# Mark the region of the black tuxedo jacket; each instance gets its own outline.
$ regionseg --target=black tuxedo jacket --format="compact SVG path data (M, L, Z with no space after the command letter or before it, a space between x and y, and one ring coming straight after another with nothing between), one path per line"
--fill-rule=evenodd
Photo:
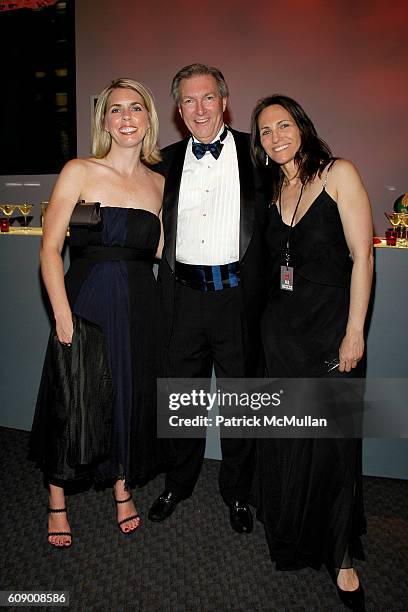
M249 135L230 129L235 141L237 154L240 180L240 223L239 256L243 305L249 333L258 336L259 318L266 295L266 255L265 234L267 219L267 195L262 177L254 167L250 158ZM175 258L179 192L186 150L189 137L162 149L163 160L155 169L165 177L163 208L164 247L158 274L158 281L161 287L161 296L164 342L168 344L171 338L174 312L175 284Z

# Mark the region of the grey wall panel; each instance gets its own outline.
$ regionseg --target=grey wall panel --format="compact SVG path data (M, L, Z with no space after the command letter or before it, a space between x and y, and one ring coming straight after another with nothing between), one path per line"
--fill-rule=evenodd
M0 310L1 341L0 360L1 366L0 389L0 425L27 430L31 429L36 397L42 369L44 356L50 328L50 322L40 280L39 257L40 237L36 236L0 236L0 277L1 287Z
M49 330L49 321L41 289L38 256L40 238L33 236L11 236L0 236L0 269L1 291L0 305L1 325L0 363L1 367L0 388L0 425L27 430L31 427L38 387ZM408 343L408 329L404 322L404 314L408 309L408 250L388 249L376 249L376 285L367 344L368 377L374 378L389 377L407 377L408 368L406 354ZM364 444L364 474L408 479L408 439L389 440L365 439ZM221 457L219 438L213 429L207 438L206 457L216 459ZM66 252L65 264L69 257Z

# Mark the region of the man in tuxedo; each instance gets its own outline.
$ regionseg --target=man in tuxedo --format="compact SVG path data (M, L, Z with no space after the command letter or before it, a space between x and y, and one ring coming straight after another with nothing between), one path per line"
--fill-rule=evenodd
M171 378L211 378L213 366L217 377L228 378L254 377L262 375L262 355L259 331L259 321L266 285L264 241L267 208L261 182L257 176L250 158L249 135L233 130L224 124L224 113L227 104L228 88L222 73L218 69L202 64L192 64L179 71L173 79L172 95L190 136L165 148L159 170L166 178L163 206L164 245L158 280L161 285L165 375ZM219 477L220 492L229 509L232 528L241 533L252 532L253 520L247 501L252 479L254 458L254 445L252 439L221 439L222 459ZM205 439L174 439L175 465L166 476L165 489L150 509L149 518L154 521L162 521L170 515L180 501L190 496L197 481L204 457Z

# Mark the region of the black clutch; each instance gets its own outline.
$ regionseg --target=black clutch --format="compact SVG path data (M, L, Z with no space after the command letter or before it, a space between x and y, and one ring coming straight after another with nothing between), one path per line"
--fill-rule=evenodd
M101 206L99 202L80 202L75 205L69 224L71 228L74 226L83 227L95 228L101 225L102 221Z

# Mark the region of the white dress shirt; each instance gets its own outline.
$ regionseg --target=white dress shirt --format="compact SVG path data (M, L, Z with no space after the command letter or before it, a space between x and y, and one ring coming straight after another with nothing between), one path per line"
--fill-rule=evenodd
M239 260L240 187L237 153L233 135L228 130L219 158L215 159L208 150L199 161L192 152L193 138L189 140L185 157L179 193L176 247L176 260L182 263L201 265L221 265ZM224 125L214 140L218 140L224 129Z

